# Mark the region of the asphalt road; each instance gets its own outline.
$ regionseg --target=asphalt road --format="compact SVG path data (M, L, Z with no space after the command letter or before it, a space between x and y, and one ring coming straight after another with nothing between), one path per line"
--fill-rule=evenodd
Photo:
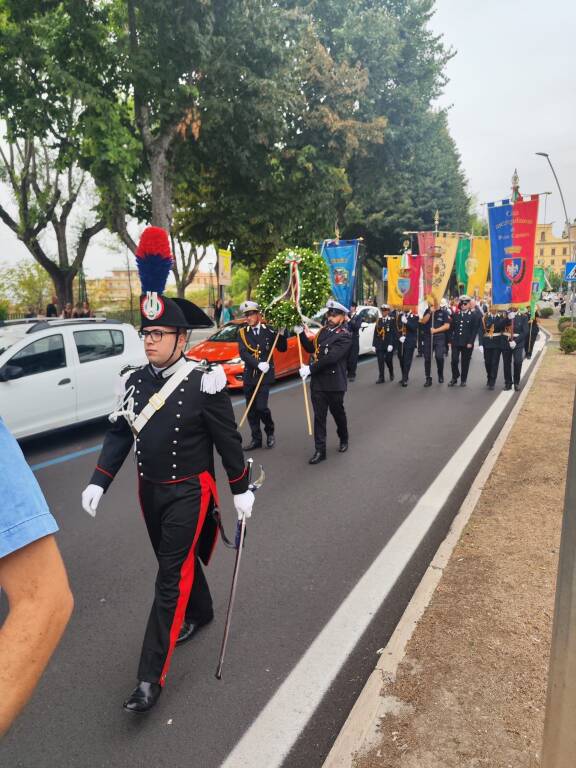
M0 764L5 768L141 768L218 768L264 708L427 489L500 393L486 391L481 352L475 351L467 389L437 385L423 390L423 360L415 359L410 387L403 389L395 382L376 386L376 358L363 359L347 397L351 442L348 454L338 455L334 425L330 423L328 461L313 468L306 463L314 448L306 432L301 386L292 379L276 387L271 402L277 433L276 449L254 452L254 458L264 464L267 478L257 500L244 555L232 633L222 682L214 679L233 564L233 553L219 545L207 573L215 601L216 620L190 643L176 650L166 688L155 711L141 719L122 712L122 701L133 687L142 636L153 593L155 562L136 502L134 469L129 459L102 501L95 521L81 510L80 495L89 478L98 453L89 451L101 442L106 425L101 423L25 443L23 447L60 526L59 542L75 596L74 616L34 698L0 748ZM375 662L377 649L386 642L457 506L457 497L433 540L421 548L419 556L356 645L284 763L287 768L319 768ZM227 527L233 529L234 518L230 495L222 483L222 506Z

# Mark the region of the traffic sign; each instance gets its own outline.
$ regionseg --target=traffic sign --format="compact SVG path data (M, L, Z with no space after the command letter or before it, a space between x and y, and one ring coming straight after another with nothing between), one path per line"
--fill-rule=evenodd
M382 282L387 281L388 277L388 269L387 267L383 267L382 270ZM576 280L576 276L574 279Z
M564 280L568 282L576 281L576 262L568 262L565 266Z

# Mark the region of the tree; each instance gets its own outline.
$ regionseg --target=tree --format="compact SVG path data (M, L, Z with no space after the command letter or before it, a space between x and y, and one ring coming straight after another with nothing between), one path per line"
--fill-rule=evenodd
M186 288L191 285L207 253L207 248L204 246L195 246L189 243L185 243L179 238L172 237L172 251L174 255L173 272L175 277L177 289L177 296L180 298L185 298Z
M10 267L6 266L1 267L2 274L3 292L12 299L12 303L21 310L34 312L34 314L43 314L50 299L52 288L50 278L45 270L36 261L21 261L18 265Z

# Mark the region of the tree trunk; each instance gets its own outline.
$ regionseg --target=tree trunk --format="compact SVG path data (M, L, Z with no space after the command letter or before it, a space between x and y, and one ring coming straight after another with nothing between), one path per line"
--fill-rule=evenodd
M168 165L167 154L165 150L160 150L150 154L149 158L151 170L152 204L151 225L161 227L170 232L172 215L171 184L168 177L169 169Z
M74 305L73 286L74 275L71 270L65 272L63 271L53 272L51 276L58 302L58 308L61 313L67 303Z

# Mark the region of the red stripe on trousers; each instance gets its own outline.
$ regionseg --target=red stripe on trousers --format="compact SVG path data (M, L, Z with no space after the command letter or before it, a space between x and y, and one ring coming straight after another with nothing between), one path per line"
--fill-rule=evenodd
M198 539L202 530L209 506L210 500L215 489L215 480L207 471L198 475L201 487L201 498L199 518L192 544L180 571L179 594L170 632L170 638L168 651L159 682L163 687L170 665L172 656L184 617L187 604L194 581L195 565L195 552Z

